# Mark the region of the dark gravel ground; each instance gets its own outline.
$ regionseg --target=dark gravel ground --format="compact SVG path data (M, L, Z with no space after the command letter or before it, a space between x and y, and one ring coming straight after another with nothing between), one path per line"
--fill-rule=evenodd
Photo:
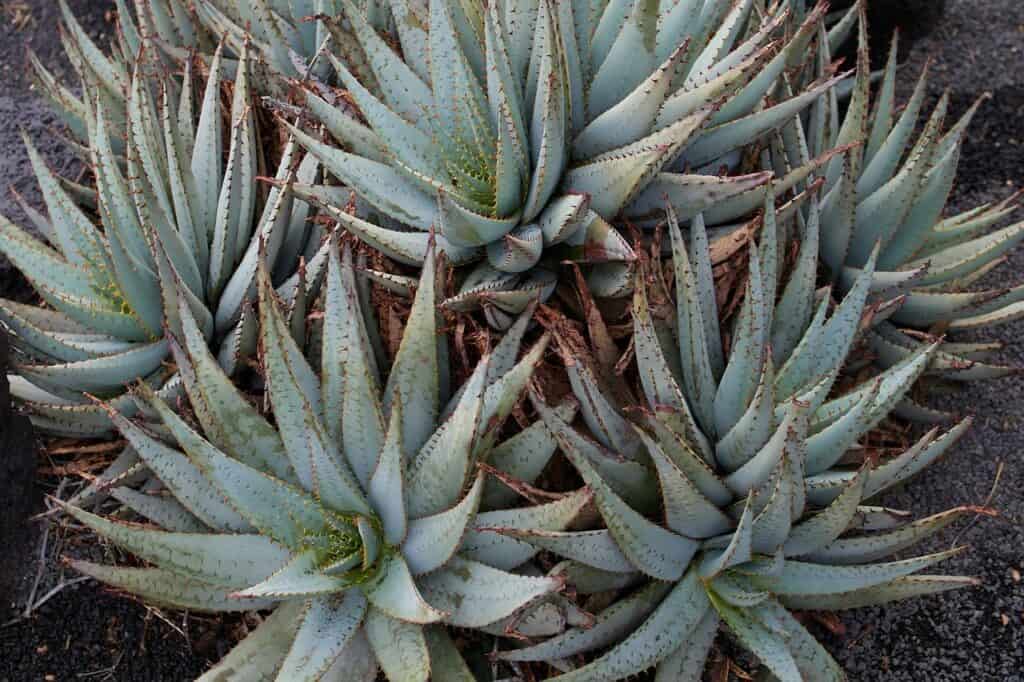
M830 646L855 681L906 682L925 680L935 682L1024 680L1024 529L1024 375L994 382L976 383L949 395L935 396L932 402L948 410L976 415L975 425L950 455L884 502L925 516L961 504L981 504L991 491L999 462L1005 465L993 504L1002 512L1002 520L980 520L960 536L956 529L920 546L920 550L946 550L954 540L972 546L970 551L940 566L941 573L975 575L984 581L979 588L844 615L847 634L833 640ZM975 120L962 157L959 179L951 209L957 212L1004 197L1024 185L1024 4L1018 0L948 0L945 14L927 35L916 41L902 72L904 88L909 91L927 58L933 59L930 93L935 101L947 87L951 95L951 116L960 116L978 96L988 92L993 96ZM1024 322L1017 321L982 335L1006 342L1003 363L1024 367ZM989 277L988 285L1005 287L1007 280L1017 284L1024 269L1024 249L1018 249L1007 264Z
M1024 376L967 387L953 394L935 395L933 402L948 409L977 415L976 426L945 460L884 502L925 515L964 503L980 504L989 495L1000 462L1004 467L994 504L1003 512L1002 520L985 520L931 541L922 550L946 549L954 540L971 545L973 550L943 565L944 573L976 575L984 581L981 587L939 597L844 614L845 635L828 638L829 646L855 681L967 681L1024 680L1024 534L1024 432ZM984 91L994 95L976 120L964 152L953 208L959 210L1002 198L1024 182L1024 4L1019 0L946 0L947 12L934 26L897 11L879 11L877 18L903 24L903 34L916 40L903 69L904 84L910 84L927 58L933 58L932 99L949 87L956 116ZM198 627L208 645L195 652L176 628L183 624L179 615L172 626L131 601L112 596L90 582L67 588L26 621L0 628L0 682L76 679L89 672L96 680L190 680L204 668L207 657L218 658L218 629L193 620L183 623L194 636ZM59 172L75 173L77 162L61 150L54 118L29 90L22 55L27 41L51 67L64 72L56 30L57 4L48 0L0 1L0 213L24 225L23 215L6 191L12 185L36 204L39 199L18 134L24 128ZM104 16L113 3L106 0L68 0L88 31L107 42L111 28ZM1023 321L990 332L1008 344L1003 361L1024 367L1024 347L1016 344L1024 332ZM26 296L24 283L0 261L0 293L5 296ZM1024 250L1019 250L993 280L1017 279L1024 270ZM18 5L28 6L34 22L16 31L7 11ZM19 596L0 593L0 626L14 614L8 609ZM22 571L31 571L33 547L21 547ZM877 4L901 4L893 0L873 0ZM877 36L887 28L876 24L873 33ZM13 554L5 535L5 554Z

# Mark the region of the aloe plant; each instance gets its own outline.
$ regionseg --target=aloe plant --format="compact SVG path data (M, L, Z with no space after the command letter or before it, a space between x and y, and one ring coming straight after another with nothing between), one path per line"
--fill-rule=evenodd
M665 195L682 210L701 200L705 205L750 189L755 180L724 184L716 175L671 172L673 168L717 169L720 160L785 124L837 81L827 78L770 107L764 99L780 83L786 67L801 63L825 6L820 6L799 25L785 6L755 13L755 2L601 3L595 5L537 0L483 4L445 0L425 6L415 2L391 2L397 35L382 37L359 6L341 1L347 24L367 60L358 63L329 51L328 57L350 97L342 100L318 87L306 90L306 107L345 149L341 149L292 127L299 142L318 157L344 187L295 188L299 195L319 203L346 228L396 260L413 265L421 264L433 229L439 246L455 264L477 263L445 306L460 311L483 307L492 323L503 327L539 293L545 298L555 288L560 261L586 263L591 287L601 297L622 295L631 288L632 246L610 223L620 215L641 221ZM344 210L351 190L368 202L370 215L354 215Z
M953 550L905 560L881 561L977 509L964 507L913 522L909 513L869 505L881 492L909 478L947 451L969 425L968 419L940 437L933 430L906 452L876 465L848 463L845 455L887 413L924 369L936 348L931 345L864 385L833 395L837 376L860 327L878 253L874 253L854 285L832 311L829 293L814 291L820 220L816 201L803 230L799 260L778 301L780 262L777 234L787 234L768 201L760 245L750 248L750 280L728 355L722 346L706 237L700 218L694 221L688 247L674 219L670 220L677 297L675 315L661 320L652 315L644 285L637 287L633 307L636 363L648 409L629 408L630 420L601 387L601 375L577 352L565 350L568 371L593 440L577 431L537 399L537 409L592 493L605 525L595 530L560 532L498 528L499 532L547 549L568 559L558 570L581 592L632 588L598 615L592 628L575 628L538 644L504 651L499 658L510 661L549 661L567 671L556 680L620 680L655 666L657 680L699 680L720 624L779 680L845 679L840 668L789 610L840 610L973 585L969 578L911 575L959 552ZM582 667L565 666L577 653L607 650Z
M893 39L890 57L872 103L867 28L861 7L858 71L845 117L841 119L835 98L823 98L803 130L795 132L776 148L776 163L802 165L807 158L830 148L856 143L844 156L831 161L823 191L821 257L841 292L849 289L865 267L876 242L881 242L872 294L873 300L902 298L902 305L887 319L879 321L866 338L883 368L899 363L930 343L921 333L938 337L949 331L982 329L1017 319L1024 313L1024 284L979 291L970 286L1006 260L1006 255L1024 239L1024 222L998 228L1018 207L1020 194L955 215L943 215L955 181L960 154L971 121L984 98L975 103L953 126L943 130L949 107L948 93L942 96L916 139L913 135L921 122L928 77L926 67L902 113L896 107L897 39ZM928 374L959 381L1002 377L1020 370L991 364L985 361L1001 347L998 343L944 343L934 355ZM927 410L916 408L916 415L929 416ZM819 63L821 69L828 60L827 52Z
M547 336L516 360L529 314L480 362L460 390L451 388L445 337L438 325L434 260L427 257L403 338L386 381L382 383L369 329L374 313L363 305L350 251L340 254L335 240L329 249L320 341L308 361L273 289L268 267L259 269L260 356L275 426L247 401L217 364L188 305L180 299L181 336L169 336L201 434L143 386L144 398L161 417L165 435L148 431L114 410L111 418L163 485L165 496L135 492L121 498L159 527L113 521L70 506L69 514L152 565L137 569L75 562L80 571L160 605L213 612L274 609L272 615L201 679L372 680L379 666L389 680L465 679L465 665L440 625L513 633L516 613L540 605L560 607L561 578L538 575L527 567L537 550L526 544L476 531L477 524L562 530L591 499L583 490L539 506L509 508L506 488L486 479L481 463L519 477L525 467L541 467L557 446L540 423L501 443L498 435L545 351Z
M770 177L760 172L727 179L717 176L722 164L732 166L746 147L785 125L839 80L828 76L792 95L780 96L786 70L800 67L826 9L822 3L809 11L800 3L782 3L764 12L755 2L601 3L593 7L543 1L493 3L487 7L461 2L356 2L347 0L313 3L200 1L188 12L178 0L137 1L135 22L127 7L120 5L119 47L110 58L89 40L65 6L66 48L85 83L94 83L111 110L125 97L134 54L147 49L188 62L190 54L211 52L210 35L223 36L222 50L236 56L249 46L260 53L258 85L281 99L287 92L282 78L305 83L305 112L320 119L345 152L294 129L302 144L316 153L346 187L311 185L298 188L367 241L403 263L421 264L431 228L452 262L481 262L462 279L458 294L445 303L456 311L483 307L493 325L505 328L536 294L551 295L563 260L585 263L593 290L603 297L626 295L631 285L632 246L610 223L620 215L636 224L645 224L666 194L684 217L721 201L720 219L735 219ZM85 104L37 64L40 86L81 139L85 127ZM329 68L352 97L339 100L320 77ZM353 216L346 210L352 189L370 206ZM791 187L809 172L798 168L776 184ZM236 61L225 55L217 64L231 78L237 69ZM278 101L277 108L290 114L297 109ZM432 52L446 55L444 60L429 60Z
M315 158L303 156L294 143L286 144L276 174L283 187L272 189L263 201L257 176L268 163L268 150L259 143L249 86L248 58L243 54L226 132L222 121L221 80L215 61L204 93L194 93L191 70L182 82L146 73L155 66L143 58L133 72L126 109L127 136L122 157L115 149L109 111L97 87L86 91L89 153L96 180L95 192L79 192L56 176L26 138L29 153L49 214L29 213L45 241L0 218L0 250L28 277L47 307L0 301L0 319L13 333L19 356L12 379L12 393L30 407L36 425L48 431L80 436L105 434L111 427L105 413L83 394L114 400L128 383L141 379L172 394L181 384L172 380L164 325L174 326L178 280L208 342L221 351L221 363L230 373L255 350L255 318L246 302L254 294L258 250L263 243L281 293L292 303L290 314L301 320L322 278L326 255L319 228L309 224L310 206L295 199L289 188L296 181L314 181L320 168ZM120 410L136 410L138 405L127 395L115 399ZM93 211L98 214L102 229L94 224ZM309 265L298 273L303 256Z

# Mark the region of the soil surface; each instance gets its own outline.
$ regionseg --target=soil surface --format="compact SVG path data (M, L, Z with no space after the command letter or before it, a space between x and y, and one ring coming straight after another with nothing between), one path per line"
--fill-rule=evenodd
M10 402L10 389L5 372L8 365L9 343L4 331L0 329L0 454L0 481L4 482L0 487L0 536L9 550L0 554L0 595L11 595L12 599L19 592L22 583L23 559L35 544L36 536L35 527L25 522L27 517L38 509L40 492L35 484L36 466L35 453L36 449L35 438L30 421L25 417L13 412Z
M1024 681L1024 477L1024 375L996 381L974 383L952 393L934 396L931 403L957 413L976 415L975 425L953 451L900 491L888 496L884 503L923 516L963 504L983 504L992 489L1000 463L1004 466L992 504L1002 512L1002 519L980 519L964 531L965 523L916 548L922 552L948 549L954 542L971 546L967 552L936 567L935 572L978 576L984 583L978 588L843 614L846 634L832 639L830 647L854 680L865 682ZM1024 185L1024 4L1017 0L948 0L946 11L927 35L917 39L901 70L904 102L925 62L932 58L930 96L934 103L946 88L951 94L951 121L963 113L980 95L992 94L971 126L950 211L957 213L987 202L1000 200ZM1000 359L1006 365L1024 366L1024 320L958 340L1001 339L1007 346ZM1007 263L982 282L996 288L1019 283L1024 269L1024 249L1018 248Z
M972 546L970 551L940 566L943 573L976 575L984 581L980 588L842 615L845 634L828 637L826 642L855 681L1024 681L1024 434L1024 375L933 396L933 404L977 416L975 427L946 459L883 501L890 506L914 510L920 517L962 504L981 504L988 497L1001 464L1002 472L993 502L1004 517L965 524L919 548L923 550L945 549L955 542ZM192 679L221 654L229 637L219 625L171 614L168 619L86 581L65 588L28 618L6 626L35 574L41 526L30 529L19 551L9 552L13 534L0 526L0 540L22 582L12 594L0 574L0 682L89 679L166 681ZM916 40L901 73L908 87L928 58L934 59L930 92L933 100L949 87L953 116L963 112L975 98L989 91L993 96L975 120L963 157L952 209L958 211L1002 198L1024 183L1024 4L1017 0L947 0L944 17L901 14L902 10L882 9L875 13L874 54L883 54L889 23L901 24L904 37ZM57 35L58 9L52 0L0 0L0 213L22 225L28 222L6 189L13 186L37 207L40 199L19 136L24 128L58 172L74 176L80 167L55 134L57 120L29 88L23 50L27 44L60 76L68 72ZM114 3L107 0L68 0L86 30L105 45L113 33L107 15ZM1024 321L990 331L986 336L1007 341L1003 362L1024 367ZM24 281L0 259L0 296L19 298L30 295ZM1019 279L1024 269L1024 249L1019 249L989 283ZM876 5L902 8L914 3L874 0ZM62 577L47 575L47 586ZM201 642L197 651L188 642Z

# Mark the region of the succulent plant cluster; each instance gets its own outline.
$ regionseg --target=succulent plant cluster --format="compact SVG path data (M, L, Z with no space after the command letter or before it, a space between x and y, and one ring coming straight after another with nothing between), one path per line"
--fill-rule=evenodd
M67 122L73 147L90 165L93 187L58 178L28 144L47 215L25 208L41 238L0 219L0 250L28 276L43 302L37 306L0 300L0 320L15 340L12 392L47 432L86 438L118 432L128 446L105 474L63 508L70 516L139 559L131 567L73 561L79 571L161 606L202 611L259 611L262 622L202 680L443 680L506 679L623 680L653 668L656 680L699 680L720 629L726 631L779 680L842 680L844 673L793 612L854 608L971 585L971 578L918 574L957 550L906 559L893 556L979 508L966 506L920 520L877 499L945 454L971 423L932 430L898 456L877 461L864 455L864 438L891 414L938 419L908 396L921 377L989 378L1014 370L983 363L993 345L949 342L945 331L980 327L1019 315L1024 288L975 293L967 289L1024 237L1024 225L990 231L1015 208L1015 199L943 218L971 112L944 133L945 98L914 140L924 98L924 77L901 115L895 107L896 48L873 97L863 2L837 18L800 0L139 0L120 2L115 49L108 55L85 34L64 3L64 45L81 82L81 95L34 62L39 85ZM855 75L840 74L830 55L856 31L859 51ZM865 356L877 361L872 376L844 371ZM608 316L629 344L613 342Z
M630 419L600 386L614 381L568 346L564 350L570 378L592 438L580 433L538 401L538 410L593 495L605 527L583 531L498 530L568 559L567 573L584 573L583 592L630 587L633 591L598 614L594 623L530 646L501 653L503 660L557 662L581 653L609 648L592 661L553 680L621 680L653 667L659 680L699 680L720 623L779 680L844 679L837 663L788 610L841 610L960 587L972 581L950 576L910 576L958 552L953 550L917 558L880 562L975 510L965 507L909 523L908 514L864 505L881 492L917 473L949 449L969 425L969 418L939 437L933 430L905 452L880 465L852 466L843 456L887 414L925 368L935 347L925 348L868 383L836 395L832 389L861 324L878 251L830 316L830 295L817 295L814 276L821 212L814 202L802 236L799 261L776 303L779 269L779 235L787 232L776 220L773 197L766 205L761 244L750 248L751 275L729 355L724 354L711 277L712 267L702 220L694 221L688 248L673 215L669 216L677 297L675 314L656 322L643 285L637 286L633 308L635 356L646 407L628 404Z

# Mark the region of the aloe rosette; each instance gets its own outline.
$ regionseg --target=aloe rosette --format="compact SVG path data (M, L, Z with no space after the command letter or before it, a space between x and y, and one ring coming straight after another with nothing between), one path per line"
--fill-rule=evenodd
M785 234L768 202L760 247L751 247L751 276L728 356L723 352L703 221L694 221L689 247L671 220L677 302L673 319L658 319L651 313L644 286L637 287L634 304L636 362L648 409L631 409L631 422L599 386L600 374L579 353L566 352L569 374L593 439L575 430L537 400L538 410L593 494L604 525L594 530L561 532L496 529L567 558L560 570L580 593L627 589L586 628L574 628L540 643L501 653L509 661L549 661L567 671L556 680L620 680L654 667L656 680L699 680L720 624L782 681L846 679L838 666L790 610L847 609L957 588L974 583L968 578L911 575L950 556L957 550L897 561L881 561L977 509L964 507L913 522L905 512L870 505L878 494L915 474L949 449L969 425L965 420L943 436L932 430L906 452L877 465L849 463L847 455L867 431L883 418L926 366L935 348L923 349L874 380L833 397L836 376L860 328L877 253L831 315L829 293L814 291L819 221L816 202L804 227L798 265L780 293L776 229ZM564 665L578 653L604 651L580 668Z
M802 138L795 135L777 149L780 163L802 165L808 157L829 148L856 143L843 157L832 160L823 190L821 258L841 291L849 289L868 261L876 242L881 242L872 294L874 300L902 298L902 305L887 319L878 321L866 338L882 367L895 365L930 343L921 334L941 336L950 331L982 329L1019 318L1024 310L1024 284L980 291L972 285L1005 261L1008 253L1024 240L1024 222L1000 228L1018 207L1020 194L954 215L943 215L953 188L962 147L972 119L983 100L979 100L946 131L944 127L950 103L948 93L941 97L930 117L921 116L927 92L927 67L902 112L896 109L897 39L893 40L890 57L873 102L865 20L861 12L858 71L845 117L840 120L837 100L823 98L820 114L809 117ZM1002 347L997 343L958 343L946 341L934 354L928 374L959 381L1002 377L1019 369L985 362ZM914 415L928 417L928 411L918 407Z
M218 366L186 304L180 304L182 338L170 338L202 436L164 402L143 389L163 423L163 432L149 431L116 412L112 418L163 486L164 495L132 491L120 499L159 527L111 521L70 506L68 513L153 566L136 569L75 562L80 571L160 605L204 611L274 610L272 614L202 679L373 680L378 666L389 680L459 679L465 666L440 625L514 633L516 616L524 610L538 615L530 630L560 628L571 605L557 595L563 579L541 575L528 566L538 550L524 543L482 532L477 526L564 529L591 499L585 489L537 506L511 507L516 495L485 475L480 463L525 480L557 450L554 438L539 423L500 443L497 432L523 392L548 343L545 336L516 361L528 315L478 365L461 390L451 387L445 338L438 325L433 257L427 259L403 338L386 382L382 384L367 325L373 322L372 310L364 307L351 255L330 247L318 357L319 377L303 354L263 267L259 282L262 361L274 426L250 404Z
M301 321L323 275L327 254L308 204L295 200L289 188L294 181L314 181L320 168L314 157L303 158L295 143L286 144L276 175L282 186L262 197L256 177L269 160L257 134L244 55L230 111L222 113L220 69L213 68L204 92L194 93L190 70L182 82L146 72L155 65L142 59L131 81L125 114L129 129L122 157L114 148L108 110L95 90L88 90L89 152L96 180L94 192L77 194L56 176L26 138L31 160L46 204L47 214L29 213L45 242L6 220L0 221L0 250L26 275L46 304L46 308L0 300L0 320L12 333L18 356L12 375L12 393L30 408L36 425L47 431L81 436L100 435L112 429L105 413L83 394L114 400L126 386L140 378L173 394L181 382L172 381L164 325L174 326L178 282L208 342L220 351L222 364L230 373L255 350L256 319L247 302L254 294L258 248L264 244L276 284L290 303L289 314ZM115 400L119 409L134 411L139 406L124 394ZM225 130L223 114L230 115L230 127ZM302 257L309 265L299 273Z
M438 245L455 264L474 264L446 306L457 311L483 307L492 323L503 327L539 293L546 298L556 286L558 265L566 260L585 264L591 288L601 298L623 294L631 288L632 246L611 224L619 215L640 223L666 197L682 211L741 194L766 182L760 174L737 181L671 169L718 167L720 161L785 124L837 81L830 78L810 85L795 96L769 100L787 67L801 62L825 7L821 6L799 25L785 6L760 14L751 2L613 2L591 4L539 1L478 3L443 0L425 7L413 2L390 3L397 35L382 36L354 3L342 2L345 18L367 61L356 64L328 54L349 97L338 98L318 87L307 90L306 107L344 148L339 148L292 128L299 142L317 156L344 187L297 188L298 194L320 204L349 230L394 259L414 266L422 262L433 230ZM366 215L352 215L343 209L352 190L371 206Z

